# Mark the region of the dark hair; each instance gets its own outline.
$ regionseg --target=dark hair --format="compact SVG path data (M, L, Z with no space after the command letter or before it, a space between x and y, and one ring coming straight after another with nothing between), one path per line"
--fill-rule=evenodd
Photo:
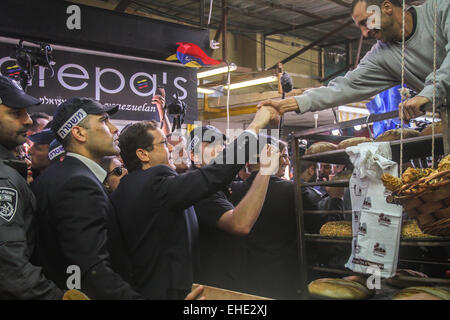
M43 112L35 112L29 115L32 121L32 124L29 129L30 131L35 132L39 125L37 121L38 119L42 119L49 120L50 122L51 117L47 114Z
M353 11L356 5L361 2L364 2L368 5L366 6L373 5L377 5L381 7L384 1L388 1L393 4L393 5L398 7L402 7L402 5L401 0L353 0L352 4L351 5L351 11L353 14Z
M154 136L148 130L156 130L158 127L157 123L153 120L151 121L142 121L134 123L126 128L126 130L123 130L119 137L119 142L120 154L128 171L130 172L141 169L142 167L141 161L139 159L136 154L136 150L142 148L142 149L146 148L151 147L150 151L153 150L153 145Z
M312 161L308 161L302 160L300 162L299 170L300 168L300 173L302 173L304 172L312 166L315 168L317 167L317 163Z

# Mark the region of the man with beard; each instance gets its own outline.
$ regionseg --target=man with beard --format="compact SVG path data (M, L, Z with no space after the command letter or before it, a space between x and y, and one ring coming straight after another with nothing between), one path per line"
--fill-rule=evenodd
M327 86L306 90L302 95L279 101L268 100L261 102L258 106L268 105L276 108L282 114L289 111L295 111L299 113L312 112L369 98L400 83L401 79L402 33L402 6L400 0L354 0L352 4L352 17L355 23L361 30L363 36L367 38L377 38L377 42L361 61L357 67L342 77L338 77L329 82ZM413 6L405 13L405 83L418 94L404 103L403 116L407 121L423 114L425 109L429 109L433 98L433 47L434 13L437 6L436 91L436 106L450 104L450 1L428 0L422 6ZM375 28L371 22L377 13L370 8L371 5L379 6L381 25L379 29Z
M36 206L36 200L34 196L26 182L27 166L24 162L15 159L12 152L18 146L26 142L26 133L32 122L25 108L40 104L39 100L24 93L18 84L4 76L0 76L0 299L62 299L63 291L57 288L55 284L45 278L41 268L31 264L29 260L34 250L35 240L34 210Z

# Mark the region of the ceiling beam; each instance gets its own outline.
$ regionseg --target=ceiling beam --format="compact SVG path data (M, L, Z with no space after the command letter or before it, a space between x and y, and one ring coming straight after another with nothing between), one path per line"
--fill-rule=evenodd
M132 0L120 0L116 7L115 7L114 11L119 12L125 12L125 11L129 6L132 2Z
M333 16L325 19L317 20L306 23L299 25L293 26L289 28L285 28L272 31L265 33L265 36L275 35L276 34L280 34L292 31L303 28L310 27L329 22L341 19L347 18L349 14L341 14L343 15Z
M328 0L326 1L332 2L339 5L344 7L349 8L351 7L351 4L343 1L341 0Z
M282 64L285 64L300 55L312 48L316 45L325 40L334 34L340 31L349 25L353 23L353 22L354 21L350 20L348 22L329 32L320 38L315 41L314 41L300 50L286 58L281 61ZM278 67L278 63L274 64L270 69L274 69L274 68Z

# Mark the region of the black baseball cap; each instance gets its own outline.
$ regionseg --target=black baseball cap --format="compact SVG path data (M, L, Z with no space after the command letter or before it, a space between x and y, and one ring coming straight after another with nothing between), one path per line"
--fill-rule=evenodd
M51 128L56 137L57 140L61 142L70 132L72 127L78 125L88 115L99 115L105 113L112 115L118 111L118 105L106 106L96 100L89 98L71 98L59 105L53 117Z
M206 125L199 128L194 128L190 133L190 140L189 147L191 151L195 151L193 150L202 142L206 142L211 143L215 141L217 136L218 137L222 137L222 143L226 143L226 135L222 133L219 129L215 127L210 125Z
M2 75L0 75L0 103L14 109L21 109L26 108L32 106L38 105L42 102L40 100L29 95L24 92L22 88L17 82L10 78Z
M55 135L51 129L49 128L48 128L29 136L28 138L34 143L39 144L49 144L55 139Z

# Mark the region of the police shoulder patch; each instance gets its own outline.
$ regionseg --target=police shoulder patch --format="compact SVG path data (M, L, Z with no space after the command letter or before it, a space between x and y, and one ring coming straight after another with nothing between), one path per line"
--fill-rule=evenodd
M16 212L18 199L17 192L15 189L8 188L4 187L0 187L0 217L8 222L10 222L14 216Z

